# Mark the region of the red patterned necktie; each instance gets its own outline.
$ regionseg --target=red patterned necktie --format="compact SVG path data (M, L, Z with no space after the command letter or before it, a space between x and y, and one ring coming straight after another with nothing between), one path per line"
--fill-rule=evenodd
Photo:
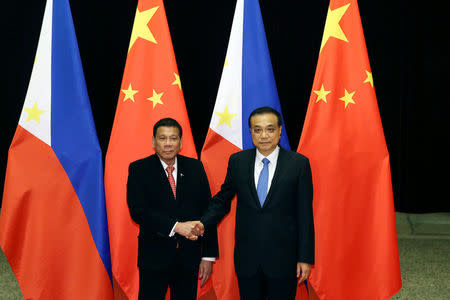
M175 199L176 197L176 186L175 181L173 175L174 168L173 166L169 166L165 168L168 173L168 179L173 192Z

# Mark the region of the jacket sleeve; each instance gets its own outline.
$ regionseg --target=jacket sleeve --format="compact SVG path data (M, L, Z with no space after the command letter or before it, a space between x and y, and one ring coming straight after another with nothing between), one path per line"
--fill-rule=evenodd
M205 225L205 231L204 236L202 242L202 257L218 257L219 255L218 249L217 226L215 225ZM200 161L200 184L202 191L202 204L203 212L206 210L211 200L211 193L207 176L202 163Z
M212 225L217 225L230 210L231 206L231 202L236 193L233 181L233 172L234 160L232 155L229 159L226 177L224 182L221 187L220 191L214 196L210 202L207 210L201 219L201 221L205 226Z
M132 163L129 167L129 171L127 185L127 199L130 215L134 222L145 228L146 231L152 231L161 236L168 237L173 227L177 220L174 218L160 212L155 212L149 208L139 184L140 178L143 174L139 174L139 170L137 166Z
M298 232L298 239L299 243L298 252L298 262L302 262L312 264L314 264L314 251L315 246L313 212L312 204L313 196L313 187L311 171L309 160L303 156L302 165L300 168L301 171L299 175L297 200L298 202L297 208Z

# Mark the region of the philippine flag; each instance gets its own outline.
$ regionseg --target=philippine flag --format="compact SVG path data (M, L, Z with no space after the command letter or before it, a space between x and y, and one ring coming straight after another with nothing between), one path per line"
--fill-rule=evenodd
M0 220L0 244L16 276L24 298L29 299L112 299L110 255L104 192L102 158L91 111L68 0L47 0L35 61L23 108L15 134L9 150L4 192Z
M209 130L201 154L201 158L210 181L211 190L213 194L218 192L226 174L228 158L233 153L254 147L251 138L250 129L248 125L248 117L254 109L264 106L269 106L282 113L279 101L260 9L258 0L238 0L236 6L225 62ZM212 277L214 290L218 299L229 300L239 299L239 292L235 273L233 256L234 250L234 236L236 201L232 201L232 207L230 212L218 226L219 248L220 255L215 264ZM283 148L290 149L284 126L283 127L280 143Z

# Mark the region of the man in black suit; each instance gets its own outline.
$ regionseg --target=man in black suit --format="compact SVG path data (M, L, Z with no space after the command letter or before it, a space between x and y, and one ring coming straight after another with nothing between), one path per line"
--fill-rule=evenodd
M197 289L197 275L202 279L201 286L207 281L211 273L213 262L218 255L217 234L215 225L206 228L204 236L199 238L191 233L195 227L195 222L185 222L188 220L199 219L206 209L210 200L211 196L207 177L201 162L178 154L182 144L182 129L178 122L173 119L167 118L159 121L154 125L152 144L156 154L134 162L130 164L127 188L127 200L131 217L140 227L138 246L139 288L139 299L148 299L155 300L164 299L168 286L171 291L171 300L181 300L196 299Z
M235 270L238 278L241 300L287 300L295 298L297 282L301 282L309 276L311 266L314 262L314 227L312 209L312 197L313 193L311 172L309 162L306 156L278 147L282 126L281 114L269 107L262 107L253 111L249 118L249 124L255 149L241 151L230 156L225 180L219 192L214 197L197 228L201 234L203 223L206 227L216 225L229 212L232 198L237 195L235 239Z

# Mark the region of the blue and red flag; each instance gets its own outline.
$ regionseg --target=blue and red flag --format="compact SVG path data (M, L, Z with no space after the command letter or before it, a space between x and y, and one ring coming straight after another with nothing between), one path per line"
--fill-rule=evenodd
M224 180L226 174L228 158L233 153L254 147L247 118L254 109L264 106L272 107L281 113L281 109L274 77L261 13L258 0L238 0L236 6L225 62L209 130L201 154L201 158L208 176L213 194L217 193ZM231 300L239 299L239 292L234 267L233 253L234 249L234 236L236 201L232 201L232 207L230 212L222 221L218 227L219 249L220 255L215 264L212 277L213 285L217 299ZM290 149L286 133L283 127L280 143L283 148Z
M46 5L36 56L23 108L15 134L9 150L4 192L0 220L0 244L13 270L25 299L112 299L111 265L103 179L102 156L97 137L86 87L68 0L49 0Z

